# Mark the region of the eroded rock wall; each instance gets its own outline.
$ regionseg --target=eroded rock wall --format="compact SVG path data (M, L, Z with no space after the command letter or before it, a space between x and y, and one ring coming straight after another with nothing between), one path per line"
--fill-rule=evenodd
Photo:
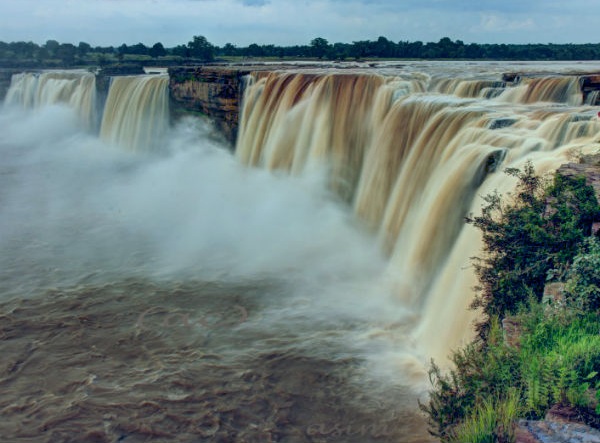
M243 92L243 77L249 74L250 70L217 66L193 66L169 68L171 105L172 115L176 118L183 115L199 113L208 117L213 121L217 129L234 145L238 130L240 106Z

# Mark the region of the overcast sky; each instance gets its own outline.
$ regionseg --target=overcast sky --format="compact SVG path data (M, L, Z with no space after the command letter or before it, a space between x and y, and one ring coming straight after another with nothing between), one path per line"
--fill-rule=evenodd
M168 47L187 42L195 35L204 35L210 42L221 46L228 42L241 46L271 43L280 45L307 44L315 37L323 37L331 43L375 39L382 35L394 41L405 40L437 41L444 36L470 43L600 43L600 0L282 0L0 0L0 40L8 42L22 40L43 43L49 39L76 44L82 40L96 46L143 43L149 46L159 41Z

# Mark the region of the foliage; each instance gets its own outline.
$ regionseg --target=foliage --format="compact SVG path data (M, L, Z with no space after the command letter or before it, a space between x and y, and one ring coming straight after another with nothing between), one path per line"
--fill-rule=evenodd
M525 304L531 295L540 301L548 274L551 270L563 268L573 260L579 246L590 233L591 221L600 216L600 210L593 189L586 185L584 178L568 178L557 174L552 184L547 186L541 178L535 175L533 165L528 161L523 171L508 168L507 174L516 177L518 181L513 200L505 203L497 193L485 197L486 204L480 216L466 218L468 222L482 231L484 258L474 258L475 271L479 279L479 293L473 304L473 308L482 308L485 318L478 328L483 339L489 326L489 319L515 313L521 305Z
M148 50L148 54L153 58L162 57L167 55L167 53L162 43L158 42L157 42Z
M529 415L536 417L542 416L549 406L556 403L565 405L584 406L588 404L587 391L590 387L589 375L594 373L600 366L600 328L598 313L574 314L570 317L566 316L559 318L553 315L545 315L542 306L538 304L522 317L524 331L519 352L521 373L525 388L525 398Z
M445 442L509 442L514 440L512 423L517 417L540 418L555 404L573 408L594 425L599 424L600 401L600 241L589 236L590 222L600 216L599 207L592 189L586 186L584 179L557 176L548 184L535 175L531 164L527 164L524 171L508 170L519 181L511 202L505 202L496 194L487 197L482 216L470 218L469 222L482 230L485 256L477 261L476 270L481 281L480 294L474 306L482 308L487 317L479 327L479 339L451 354L452 369L444 373L433 361L429 372L432 389L427 403L419 405L427 416L431 433ZM548 271L566 281L566 303L552 307L539 302ZM506 341L500 319L511 314L511 323L518 325L518 340Z
M214 46L203 36L194 36L192 41L188 42L187 47L189 51L189 54L191 57L200 59L204 61L212 61L214 58Z
M311 40L311 45L312 51L314 56L320 59L326 55L330 48L328 41L323 38L319 37Z
M466 44L460 40L453 41L447 37L441 38L438 42L402 41L394 42L381 35L375 40L363 40L350 43L338 42L331 44L320 36L305 45L279 46L274 44L261 44L253 43L245 47L237 47L231 43L226 43L222 48L212 45L204 36L194 36L189 43L161 49L156 45L148 47L142 43L131 45L124 43L117 48L110 46L105 47L99 46L93 47L87 43L81 41L78 46L68 43L60 43L55 40L48 40L43 46L30 41L4 42L0 41L0 63L4 66L22 66L28 63L48 67L69 66L73 64L86 65L95 64L101 53L107 62L123 59L128 55L147 56L154 58L172 56L178 62L191 58L203 61L212 61L216 56L237 57L292 58L327 58L333 60L372 58L480 59L513 60L595 60L600 59L600 44L528 44L524 45L508 44ZM172 60L166 58L161 61L166 63Z
M498 321L493 321L489 337L489 345L485 351L474 343L454 352L451 358L455 368L445 375L433 361L428 375L433 387L427 404L420 404L421 410L425 412L428 418L431 434L446 440L451 439L455 432L455 427L468 417L469 411L477 408L483 398L499 398L502 393L500 388L509 385L514 379L518 371L518 364L515 350L503 345L502 331Z
M580 252L575 258L571 267L567 275L566 289L568 300L573 308L583 311L591 311L600 309L600 242L597 238L591 237L583 244Z
M466 418L464 422L459 425L450 441L454 443L485 443L508 442L514 440L514 421L518 416L520 409L520 396L518 391L511 388L504 399L496 399L484 398L475 410L473 414Z
M518 416L541 418L554 403L587 410L591 405L590 388L599 381L600 361L600 316L596 313L573 317L564 323L544 314L544 306L532 300L532 305L518 316L523 328L520 344L518 348L508 346L502 338L502 332L497 321L493 321L488 340L483 348L473 344L452 354L453 369L444 374L434 362L429 372L432 388L428 402L419 406L427 415L431 434L450 442L482 441L512 441L512 427L510 423Z

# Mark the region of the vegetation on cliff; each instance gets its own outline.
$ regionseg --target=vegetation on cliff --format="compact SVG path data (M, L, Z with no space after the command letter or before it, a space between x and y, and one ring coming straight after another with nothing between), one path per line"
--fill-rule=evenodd
M217 58L237 58L318 59L340 60L373 58L408 59L539 60L600 60L600 44L483 44L473 43L467 44L460 40L453 41L446 36L437 42L407 41L394 42L381 35L375 40L355 41L351 43L337 42L332 44L322 37L313 38L307 45L278 46L273 44L251 44L241 48L229 42L221 47L212 44L203 36L194 36L189 42L168 48L158 41L149 47L142 43L128 44L124 43L119 46L93 46L85 41L74 44L48 40L43 46L30 41L0 42L0 67L65 67L97 65L130 62L149 64L177 64L197 62L209 62Z
M483 256L475 259L475 269L480 281L479 294L472 307L482 310L483 319L477 326L478 338L468 346L452 353L451 359L455 368L446 373L433 363L429 373L433 388L428 402L420 406L428 415L431 433L448 442L508 442L513 440L513 424L516 417L541 418L553 404L571 408L591 425L598 425L600 409L596 392L600 385L600 244L598 237L590 236L592 221L600 219L600 208L592 188L586 185L585 177L564 177L558 174L550 184L535 175L532 165L528 163L523 171L512 169L506 172L518 178L518 186L510 201L495 194L488 196L481 215L467 220L482 231L484 248ZM563 282L561 296L543 301L544 287L549 280ZM507 337L509 331L501 326L503 320L517 326L516 337Z

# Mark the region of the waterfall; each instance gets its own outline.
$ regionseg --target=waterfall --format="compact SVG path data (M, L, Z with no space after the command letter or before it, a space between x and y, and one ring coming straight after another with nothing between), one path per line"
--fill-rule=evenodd
M101 138L105 141L133 151L152 151L158 149L168 127L169 118L168 95L168 87L169 77L165 75L149 75L147 76L132 76L116 77L112 79L104 109L100 133Z
M66 105L74 109L87 129L93 129L96 122L96 79L94 74L81 71L53 71L40 73L23 73L13 75L9 89L5 98L5 106L18 106L28 109L38 108L49 105L60 104Z
M373 234L388 257L388 276L394 283L396 296L414 310L420 318L412 335L425 354L444 361L449 351L469 340L477 313L468 310L475 280L469 258L480 254L479 232L464 224L464 216L481 210L482 196L494 191L510 192L515 180L497 171L509 166L520 167L528 158L533 160L539 173L550 171L567 161L573 149L597 147L600 124L591 112L574 112L572 107L583 104L577 76L524 79L515 87L493 80L455 79L414 80L368 74L289 73L253 74L245 90L236 154L243 164L302 174L316 164L328 169L330 189L351 206L356 216Z
M552 77L530 78L522 79L519 85L508 89L498 97L499 100L506 101L513 103L520 103L529 104L539 102L549 102L564 103L575 106L581 105L583 100L583 94L581 93L579 77L573 76L565 76L561 77Z
M593 105L592 106L596 104L600 98L600 91L591 91L587 96L585 104L589 105Z

